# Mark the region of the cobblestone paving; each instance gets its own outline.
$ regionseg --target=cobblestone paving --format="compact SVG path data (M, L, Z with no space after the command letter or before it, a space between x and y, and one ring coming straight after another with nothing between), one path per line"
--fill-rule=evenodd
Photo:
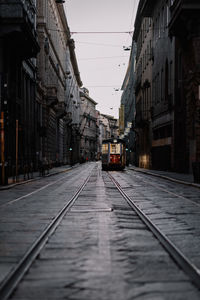
M12 300L27 300L31 299L46 300L56 299L81 300L130 300L134 299L163 300L173 300L200 299L200 293L189 281L187 277L174 263L158 242L121 197L112 184L106 173L101 176L101 172L97 170L80 196L49 241L13 296ZM145 201L142 194L140 200ZM148 210L152 209L150 203Z
M42 178L41 180L24 185L17 186L10 190L0 192L1 201L0 202L0 283L16 265L33 243L52 220L58 212L71 197L75 192L80 184L88 174L87 169L86 172L82 166L78 170L74 170L64 175L60 174L55 178Z
M115 176L130 197L138 206L177 246L200 270L200 259L199 255L200 243L200 190L193 187L186 186L150 176L146 176L132 172L126 172L122 173L115 173Z

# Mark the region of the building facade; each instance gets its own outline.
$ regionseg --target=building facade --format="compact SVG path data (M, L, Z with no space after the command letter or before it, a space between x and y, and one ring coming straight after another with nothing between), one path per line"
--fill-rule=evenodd
M82 88L80 92L81 99L80 108L80 134L81 138L80 143L80 161L82 162L91 160L95 160L97 158L98 144L98 135L99 137L97 122L97 114L96 107L97 103L89 96L89 92L86 88Z
M32 172L40 169L41 164L45 163L48 167L63 164L72 164L79 161L80 147L80 111L79 107L80 99L79 89L82 84L75 53L75 45L71 37L63 5L64 1L46 0L1 0L0 5L0 105L1 119L0 169L0 183L7 184L8 175L17 178L19 173L29 176Z
M125 78L121 89L123 92L121 98L120 118L119 122L120 126L120 138L124 139L126 143L127 153L126 157L128 161L132 164L138 165L138 153L136 145L136 140L137 132L133 125L134 125L135 113L135 98L136 100L135 93L135 70L136 48L136 44L133 40L132 44L130 57L128 66Z
M200 143L199 138L199 49L200 29L199 20L199 12L200 6L197 1L184 1L179 0L157 1L153 2L146 0L141 0L139 3L135 26L134 38L137 43L138 54L140 51L142 71L137 71L136 86L136 97L145 101L144 91L150 89L146 93L152 96L152 105L150 109L152 138L151 145L151 164L148 166L157 169L172 170L180 172L192 172L192 167L193 163L200 161L199 152ZM152 45L150 56L152 61L152 65L148 72L144 68L147 63L145 52L145 42L148 46L148 34ZM137 124L140 108L137 104L139 100L136 100L136 124ZM147 33L146 29L145 20L149 20L152 24ZM141 44L140 35L140 30L144 35ZM145 80L140 88L141 77ZM143 129L141 134L147 139ZM141 62L136 57L136 63Z
M134 126L136 137L135 149L137 158L137 163L139 167L150 168L152 164L152 155L151 151L152 147L152 116L151 112L152 102L152 65L153 61L152 50L153 45L152 36L152 19L148 17L141 17L139 9L136 19L135 28L133 39L137 45L136 60L136 65L135 96L136 97L135 104L136 113L133 126Z
M80 126L80 119L81 109L80 105L81 101L80 92L80 88L82 84L79 71L75 53L75 44L72 38L68 41L67 54L67 78L66 101L66 106L67 114L65 118L66 124L66 132L65 136L67 145L66 147L67 151L67 163L74 164L80 162L80 141L81 137Z
M175 170L189 171L190 173L192 170L192 164L196 162L200 162L200 92L199 88L200 84L200 24L199 16L200 12L200 5L199 1L185 1L171 1L170 11L169 34L170 37L175 39L175 52L174 54L176 61L174 68L174 87L175 91L174 108L174 166Z
M139 166L143 167L167 170L174 169L174 105L173 107L175 89L174 88L174 70L175 62L174 47L175 43L173 38L169 36L169 31L168 26L170 19L170 1L156 1L153 3L149 1L140 1L135 24L134 38L137 44L136 69L136 84L135 88L136 98L136 112L135 125L138 129L139 134L138 138L139 142Z
M79 100L79 87L82 83L81 82L74 50L75 46L71 37L64 10L63 5L53 0L47 0L43 1L39 0L37 4L37 31L41 50L38 56L37 63L38 72L37 77L37 113L38 135L37 154L38 152L38 161L47 160L50 164L54 165L70 163L75 163L78 159L79 145L79 141L77 133L79 120L78 119L78 112L76 108ZM74 151L71 151L72 147Z
M113 116L102 114L100 114L99 124L100 128L100 139L101 143L104 139L114 138L118 137L119 133L119 129L118 120L113 117Z
M37 129L37 125L35 121L36 109L35 95L36 91L36 56L40 49L38 42L36 30L36 1L27 0L23 1L5 0L0 1L0 100L1 122L1 183L6 185L8 176L17 176L19 172L23 170L28 165L33 167L36 163L36 157L37 147L36 143Z

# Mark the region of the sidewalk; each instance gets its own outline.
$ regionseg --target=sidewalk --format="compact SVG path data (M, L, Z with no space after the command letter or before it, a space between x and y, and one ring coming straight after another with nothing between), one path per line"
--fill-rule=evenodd
M200 188L200 184L198 183L194 183L193 175L192 174L178 173L173 172L156 170L152 170L136 167L130 164L129 169L133 170L137 172L141 172L146 174L162 178L168 180L183 184Z
M194 183L193 174L177 173L173 172L156 170L152 170L136 167L133 165L129 165L128 169L133 170L137 172L142 172L142 173L162 178L168 180L183 184L200 188L200 184L198 183ZM27 175L25 179L23 174L19 175L18 180L18 182L13 182L13 178L9 177L8 181L8 185L4 186L0 185L0 190L4 190L9 189L15 186L20 184L24 184L31 181L37 180L40 178L45 177L40 175L39 176L39 172L33 172L33 175L29 175L29 179L28 180ZM72 166L68 165L64 165L64 166L55 167L49 170L50 171L44 175L46 176L50 176L65 172L71 169L77 165Z
M27 175L24 178L24 174L20 174L18 177L18 178L17 182L13 182L13 177L9 177L8 180L8 185L2 186L1 184L0 186L0 190L6 190L11 188L17 185L24 184L28 182L35 181L33 180L38 180L39 178L46 177L54 175L61 173L63 173L73 168L76 165L72 166L68 165L64 165L64 166L55 167L47 171L46 172L44 176L41 176L39 172L34 172L31 174L29 174L29 179Z

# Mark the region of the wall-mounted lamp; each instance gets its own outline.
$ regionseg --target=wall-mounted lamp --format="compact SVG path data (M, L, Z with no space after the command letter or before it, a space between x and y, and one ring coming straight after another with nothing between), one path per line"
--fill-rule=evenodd
M126 51L130 51L131 49L131 47L129 47L123 46L123 50Z

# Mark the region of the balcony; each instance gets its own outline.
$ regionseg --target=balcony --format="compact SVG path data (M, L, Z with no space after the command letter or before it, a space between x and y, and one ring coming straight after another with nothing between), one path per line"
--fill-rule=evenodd
M47 87L47 94L46 96L47 106L52 107L57 104L58 104L57 89L55 86L51 86Z
M35 27L36 7L31 0L0 0L0 37L6 39L10 44L14 45L15 49L20 51L21 56L23 59L35 57L39 51L39 45L37 40L37 36L36 32Z
M66 107L64 103L65 102L59 102L55 107L56 115L57 119L60 119L67 115Z
M199 18L200 10L200 1L198 0L190 0L192 1L184 0L175 0L173 4L170 9L171 11L171 19L169 25L169 29L170 35L179 36L181 37L189 34L193 36L194 35L200 34Z

